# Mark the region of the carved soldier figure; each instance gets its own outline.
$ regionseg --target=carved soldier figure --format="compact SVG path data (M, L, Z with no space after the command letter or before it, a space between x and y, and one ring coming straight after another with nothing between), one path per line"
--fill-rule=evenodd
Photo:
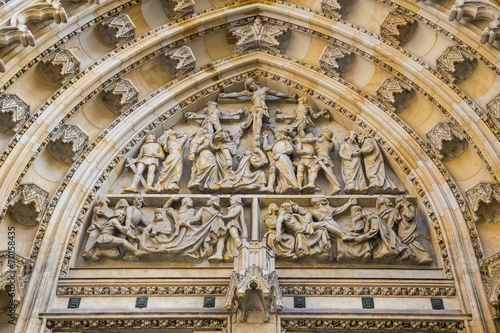
M297 164L297 180L299 185L302 186L302 189L311 189L315 191L320 189L316 189L315 182L319 172L320 166L317 162L317 154L315 148L315 144L317 140L312 133L308 133L305 137L299 139L297 145L297 155L299 155L300 159ZM307 171L308 184L303 187L304 179L304 171Z
M340 147L339 154L342 159L342 174L345 185L345 193L358 193L366 190L367 188L364 174L362 168L362 154L359 146L357 142L356 132L350 131L344 139Z
M324 172L326 176L332 187L330 194L334 195L340 192L341 188L338 180L336 176L333 171L334 165L330 155L334 151L335 145L332 139L333 137L333 132L328 129L323 132L317 140L315 144L315 148L317 153L317 157L316 162Z
M313 111L309 105L307 98L299 98L297 101L298 105L295 111L295 119L291 126L295 130L297 131L298 136L302 138L306 135L305 130L311 127L315 127L314 121L310 118L316 119L323 116L328 116L329 114L326 109L316 112Z
M188 138L188 134L178 135L173 129L168 129L160 139L159 141L163 148L163 149L168 155L162 165L162 169L156 184L155 189L160 192L167 191L171 192L172 191L176 192L180 189L179 185L183 172L183 148Z
M124 189L125 192L138 192L137 187L142 177L143 172L147 169L147 179L144 185L145 185L147 191L154 191L153 184L156 171L158 170L160 159L164 159L165 156L161 145L156 142L156 136L151 132L146 138L144 143L141 148L137 158L127 158L128 167L129 165L135 173L131 186Z
M105 195L100 195L96 201L96 205L93 210L92 221L90 226L87 230L88 238L82 256L85 258L92 258L95 253L95 247L98 235L99 235L101 230L106 223L113 214L113 210L108 207L109 200Z

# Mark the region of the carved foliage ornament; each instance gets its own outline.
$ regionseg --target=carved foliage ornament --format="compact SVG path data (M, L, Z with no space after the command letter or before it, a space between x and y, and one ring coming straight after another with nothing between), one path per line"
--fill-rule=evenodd
M415 95L415 92L413 88L401 82L395 77L391 77L384 80L382 84L378 87L377 92L377 96L378 100L391 109L394 113L400 113L410 105Z
M40 63L41 70L46 79L55 84L62 84L75 76L80 70L80 63L75 54L71 50L65 49L61 49L56 51L50 55Z
M329 46L325 47L320 57L320 65L322 69L327 71L335 75L341 76L345 74L349 71L352 66L355 57L353 53L349 51L334 45Z
M476 68L478 63L477 59L468 53L464 51L458 47L449 47L436 59L437 65L437 70L443 75L451 81L456 84L458 84L470 77Z
M118 47L135 38L136 34L136 28L129 16L125 14L120 13L104 21L99 24L99 31L105 43L109 46L114 48Z
M195 69L196 59L192 50L190 47L184 45L180 47L172 50L163 54L162 61L164 67L168 74L174 77L178 77Z
M350 11L353 4L353 0L322 0L321 3L323 13L334 16L338 17L343 18L348 15Z
M63 126L54 136L48 144L49 151L58 159L66 163L73 163L81 153L88 145L88 135L77 125L68 125Z
M176 20L183 17L194 13L195 2L192 0L162 0L162 5L165 12L167 16L170 20Z
M487 221L491 221L500 211L500 189L494 183L486 182L480 182L475 185L466 191L467 198L475 219L478 220L482 217Z
M442 161L449 161L455 159L463 153L467 147L467 141L458 127L448 122L439 122L429 130L426 134L429 143Z
M120 114L129 107L137 102L139 97L139 92L131 80L122 78L118 80L113 84L109 86L103 91L102 98L104 103L109 110L116 114Z
M270 50L277 53L284 53L289 43L291 36L291 29L270 23L264 23L260 17L256 17L254 21L246 25L230 29L227 34L229 46L233 53L239 53L248 50L259 48Z
M500 124L500 94L497 95L497 96L486 105L488 115L498 124Z
M395 11L388 14L381 26L381 36L392 42L401 46L403 46L408 43L415 33L417 28L418 22L413 19L403 15L396 11Z
M7 134L13 134L18 131L21 126L23 125L30 116L30 105L23 99L17 94L4 94L0 96L0 132Z
M18 187L14 196L9 205L9 213L16 221L23 225L31 226L39 224L48 203L49 192L34 184L30 183L28 184L23 184Z

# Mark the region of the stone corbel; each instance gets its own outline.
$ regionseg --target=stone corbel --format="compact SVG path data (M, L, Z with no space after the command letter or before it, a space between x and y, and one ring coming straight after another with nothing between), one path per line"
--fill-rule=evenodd
M417 21L409 17L405 16L398 12L395 11L388 14L381 26L381 36L394 43L398 45L403 46L408 43L410 39L414 36L418 25Z
M125 14L120 13L104 21L99 24L99 31L102 38L107 45L114 48L118 47L135 38L136 36L136 28L129 16Z
M319 59L321 68L326 71L338 76L343 76L349 71L352 66L355 57L353 53L347 50L334 45L330 45L325 47Z
M67 163L73 163L88 145L88 135L77 125L73 125L67 124L62 127L53 137L48 144L48 148L52 155L61 161Z
M13 198L10 202L8 208L9 215L22 225L30 226L39 225L48 203L49 199L49 192L34 183L28 183L19 185Z
M464 51L458 47L448 47L436 60L437 66L437 70L444 76L454 83L458 84L470 77L476 68L478 63L478 60L468 53Z
M77 75L80 70L80 62L72 51L67 49L59 49L50 55L40 63L41 70L46 79L52 83L61 85L72 78Z
M195 1L193 0L162 0L162 5L166 15L171 20L176 20L194 13Z
M176 78L191 71L195 69L196 59L193 52L191 48L185 45L179 47L169 51L163 54L162 59L162 63L165 69L169 75Z
M17 94L4 94L0 96L0 132L7 134L13 134L18 131L21 126L25 123L30 116L30 105L22 98Z
M111 85L104 90L102 94L102 98L104 103L109 110L116 114L120 114L129 107L137 102L139 98L139 92L131 80L121 78Z
M384 80L378 88L376 92L377 98L381 103L385 105L389 108L396 113L400 113L410 105L414 98L415 94L415 90L411 87L401 82L395 77L391 77Z
M426 134L427 140L440 159L443 161L450 161L461 155L467 147L467 141L461 132L459 128L449 122L437 122Z
M321 5L323 14L331 15L337 17L344 18L347 16L351 9L353 4L353 0L321 0Z
M492 182L479 182L467 190L466 189L466 194L468 201L468 203L472 210L474 219L479 222L482 216L486 222L493 222L493 220L500 212L500 190L496 184Z

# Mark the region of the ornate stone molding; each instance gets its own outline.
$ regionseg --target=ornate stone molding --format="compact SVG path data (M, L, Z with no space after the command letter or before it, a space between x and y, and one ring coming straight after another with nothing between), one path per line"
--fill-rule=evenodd
M170 20L176 20L194 13L195 1L193 0L162 0L162 5L165 12L167 16Z
M395 11L388 14L381 26L381 36L394 43L398 45L403 46L408 43L415 33L418 25L418 22L412 18L404 16L399 12Z
M324 48L319 60L321 69L322 69L334 75L338 76L342 76L348 72L352 66L355 57L353 52L347 50L334 45L331 45Z
M497 94L495 98L488 102L486 106L487 112L491 119L500 127L500 94Z
M177 48L164 53L162 57L162 63L165 69L169 75L176 78L191 71L195 69L196 58L191 48L184 45Z
M488 282L487 280L488 292L488 296L490 304L494 311L496 319L498 320L500 315L500 265L495 265L497 266L490 267L489 271L490 275Z
M476 68L478 63L477 59L475 58L467 52L463 51L460 47L448 47L436 60L437 66L437 70L445 77L449 79L452 83L458 84L470 77Z
M257 16L253 21L245 25L238 27L229 29L228 34L228 41L230 49L234 53L239 53L248 50L260 48L270 50L277 53L284 53L288 46L291 36L291 30L287 27L276 24L263 22L261 17Z
M107 45L113 48L116 48L122 45L135 38L136 34L136 28L129 16L125 14L120 13L104 21L99 24L99 31L102 38Z
M227 286L148 286L89 286L85 287L57 287L57 295L62 296L86 296L97 295L101 296L112 295L191 295L211 295L222 296L226 294L227 290Z
M483 217L487 221L492 221L493 218L497 216L500 211L500 190L496 184L492 182L479 182L472 187L467 190L466 194L468 201L468 203L472 210L474 219L477 221Z
M138 101L139 96L139 92L131 80L127 79L121 78L114 83L103 90L102 94L102 98L104 103L109 110L116 114L121 114L125 110Z
M65 49L59 49L50 55L45 59L41 63L41 70L46 79L52 83L61 85L72 78L77 75L80 70L80 63L75 54L71 50Z
M322 12L326 14L342 18L346 17L350 11L354 1L352 0L321 0L321 2Z
M415 90L411 87L405 84L400 81L395 77L391 77L384 80L380 86L378 87L376 92L378 100L385 105L395 113L400 113L410 105L415 95Z
M77 125L72 125L66 124L54 135L48 144L47 147L54 157L65 163L73 163L88 145L88 135Z
M17 94L4 94L0 96L0 132L7 134L13 134L18 131L21 126L25 123L30 116L30 106L22 97Z
M434 296L451 297L456 296L456 288L452 287L401 287L379 286L296 286L289 287L280 287L284 296L296 296L300 295L307 296L325 296L329 295L334 296L395 296L418 297Z
M19 185L16 190L16 194L9 204L9 213L16 221L23 225L29 226L38 225L40 222L48 203L49 192L43 189L37 185L32 183Z
M467 141L458 127L449 122L437 122L431 129L427 131L426 135L428 142L442 161L449 161L455 159L463 153L467 147Z

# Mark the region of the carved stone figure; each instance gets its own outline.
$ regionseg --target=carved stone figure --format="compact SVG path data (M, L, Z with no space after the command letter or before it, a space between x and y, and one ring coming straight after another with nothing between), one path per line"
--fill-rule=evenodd
M318 171L320 170L320 166L317 162L317 154L315 148L315 144L317 140L312 133L308 133L304 138L299 138L296 149L297 154L300 158L297 163L297 180L302 190L308 190L317 191L320 189L316 188L315 182L318 175ZM304 185L304 172L307 171L308 184Z
M466 139L461 130L451 123L441 121L443 122L437 122L426 134L429 143L442 161L449 161L454 159L461 155L466 149L468 144Z
M191 0L162 0L162 5L165 12L167 16L170 20L176 20L183 17L187 16L193 13L195 5L195 1Z
M12 134L16 133L27 120L30 116L30 105L22 98L17 94L2 94L0 97L0 132L6 134Z
M213 189L228 189L232 188L234 179L234 173L232 169L233 161L233 156L235 156L237 152L237 147L236 143L232 138L228 131L222 131L216 133L212 135L213 140L211 141L210 146L215 155L215 159L217 164L220 176L220 180L218 184Z
M314 197L311 201L313 207L310 211L313 217L317 222L314 223L318 226L324 227L328 232L331 237L336 238L340 238L345 241L351 240L353 239L353 235L340 228L338 224L334 219L334 216L341 214L348 210L352 206L357 204L357 199L353 198L349 199L347 203L340 207L335 208L331 206L327 198L323 196L324 197Z
M73 163L88 145L88 135L77 125L66 124L52 137L47 146L52 155L61 161L67 163Z
M179 197L171 197L163 207L168 215L174 220L175 224L175 231L174 236L179 236L179 238L183 239L185 233L189 230L194 231L193 225L198 223L200 219L195 219L196 211L193 207L193 200L190 198L183 198L181 201L181 207L177 210L172 208L171 206L173 202L179 200Z
M391 77L384 80L381 85L377 89L377 99L395 113L400 113L410 105L414 98L415 94L415 90L411 87L403 83L395 77Z
M472 214L476 222L496 222L495 219L498 215L500 211L500 190L496 184L492 182L480 182L465 191L466 192L468 203L471 208L473 214ZM485 220L481 221L481 217Z
M129 206L125 200L125 205L122 206L126 215L125 222L125 226L130 227L132 234L136 235L140 226L144 227L148 226L149 222L144 214L141 209L144 203L143 199L141 195L135 195L133 199L133 205Z
M234 174L231 187L233 191L239 192L244 191L263 191L267 185L265 171L259 170L268 164L268 159L262 150L256 147L253 151L247 150L243 153L243 157L239 161L238 167ZM257 170L252 171L252 167Z
M32 226L40 224L41 220L49 201L49 192L34 183L20 184L16 189L15 195L11 200L8 207L9 214L18 222L23 225Z
M337 17L344 18L347 16L350 11L354 1L352 0L321 0L321 4L323 13Z
M340 146L339 155L342 159L342 174L345 185L344 193L357 193L365 191L367 188L365 177L362 168L362 154L361 149L357 141L356 132L350 131L343 140Z
M220 110L218 103L213 101L209 101L206 108L203 109L203 115L199 115L195 113L187 112L185 115L186 119L191 120L202 120L201 127L206 129L209 134L222 131L221 120L239 120L241 115L246 111L241 109L234 113L228 113Z
M102 99L107 108L112 112L119 115L128 108L137 102L139 97L139 92L131 80L122 78L121 78L103 90Z
M288 119L292 119L293 123L291 124L291 128L302 138L306 135L305 130L311 127L316 127L312 119L316 119L320 117L325 116L329 117L330 115L327 109L322 110L317 112L314 112L309 105L306 98L300 98L297 100L298 104L294 112L294 116L291 117L284 114L279 109L277 110L276 121Z
M153 183L156 171L158 170L159 164L159 160L165 158L164 152L161 145L156 142L156 138L154 134L150 132L147 136L143 144L137 157L135 158L127 158L127 166L133 170L135 174L131 186L125 188L123 192L138 192L137 188L140 180L147 191L154 191ZM147 179L145 183L142 175L145 170L147 170Z
M276 224L278 217L279 207L275 203L271 203L268 208L267 213L263 216L263 221L268 228L267 232L264 236L265 241L269 246L274 248L275 252L278 257L282 257L294 259L298 259L298 256L294 253L295 245L295 237L287 233L282 233L278 242L276 238L277 235Z
M155 190L161 192L178 192L180 189L179 185L183 174L183 148L188 138L187 134L180 135L172 129L168 129L158 141L162 145L164 152L168 155L162 164L162 169L155 186Z
M103 195L100 195L96 201L96 205L93 210L92 218L90 227L87 230L87 241L84 248L82 255L83 258L94 260L99 260L95 255L97 238L101 231L104 226L114 213L112 209L108 207L109 199Z
M193 52L191 48L185 45L182 45L163 54L162 59L162 63L164 67L168 74L176 78L191 71L195 69L196 59Z
M470 77L476 68L478 63L477 59L457 46L453 47L448 47L436 60L437 66L437 70L452 82L458 84Z
M193 162L193 165L191 171L191 178L188 184L188 189L203 191L207 189L214 189L218 187L221 178L216 158L214 153L211 148L211 143L213 135L208 134L207 129L201 129L193 139L190 144L190 151L189 160Z
M346 74L351 68L354 61L355 57L354 53L342 48L335 45L330 45L325 47L320 57L320 67L324 70L328 72L337 76L342 76ZM351 0L343 0L346 1L353 1ZM334 1L336 0L329 0Z
M500 127L500 94L497 94L495 98L488 102L486 106L487 112L491 119Z
M58 49L53 53L43 60L40 64L41 70L43 74L47 80L54 84L61 85L75 76L80 70L80 63L77 57L71 50L67 49Z
M338 180L336 176L333 171L334 169L334 164L331 158L331 154L335 148L335 144L332 139L333 137L333 132L328 129L323 131L318 139L315 144L315 148L317 153L316 163L320 166L320 169L324 171L325 175L331 186L330 194L334 195L340 192L341 188Z
M102 38L107 45L113 48L118 47L135 38L136 34L136 28L134 24L128 15L123 13L119 13L114 16L104 21L99 24L99 31Z
M156 244L160 246L165 243L171 242L176 234L174 233L175 229L174 226L170 220L168 220L165 214L165 210L160 208L156 208L154 212L154 218L148 226L142 229L142 234L148 239L147 242L150 247Z
M270 151L270 157L269 178L268 185L265 190L269 192L284 193L290 190L299 190L300 186L296 178L293 164L289 156L293 154L294 148L288 133L284 130L280 130L277 134L275 140L271 146L268 142L268 138L269 134L266 131L263 136L263 145L264 151Z
M397 11L395 11L388 14L381 26L381 36L389 40L398 45L402 46L406 45L413 36L415 34L418 24L416 20L406 16Z

